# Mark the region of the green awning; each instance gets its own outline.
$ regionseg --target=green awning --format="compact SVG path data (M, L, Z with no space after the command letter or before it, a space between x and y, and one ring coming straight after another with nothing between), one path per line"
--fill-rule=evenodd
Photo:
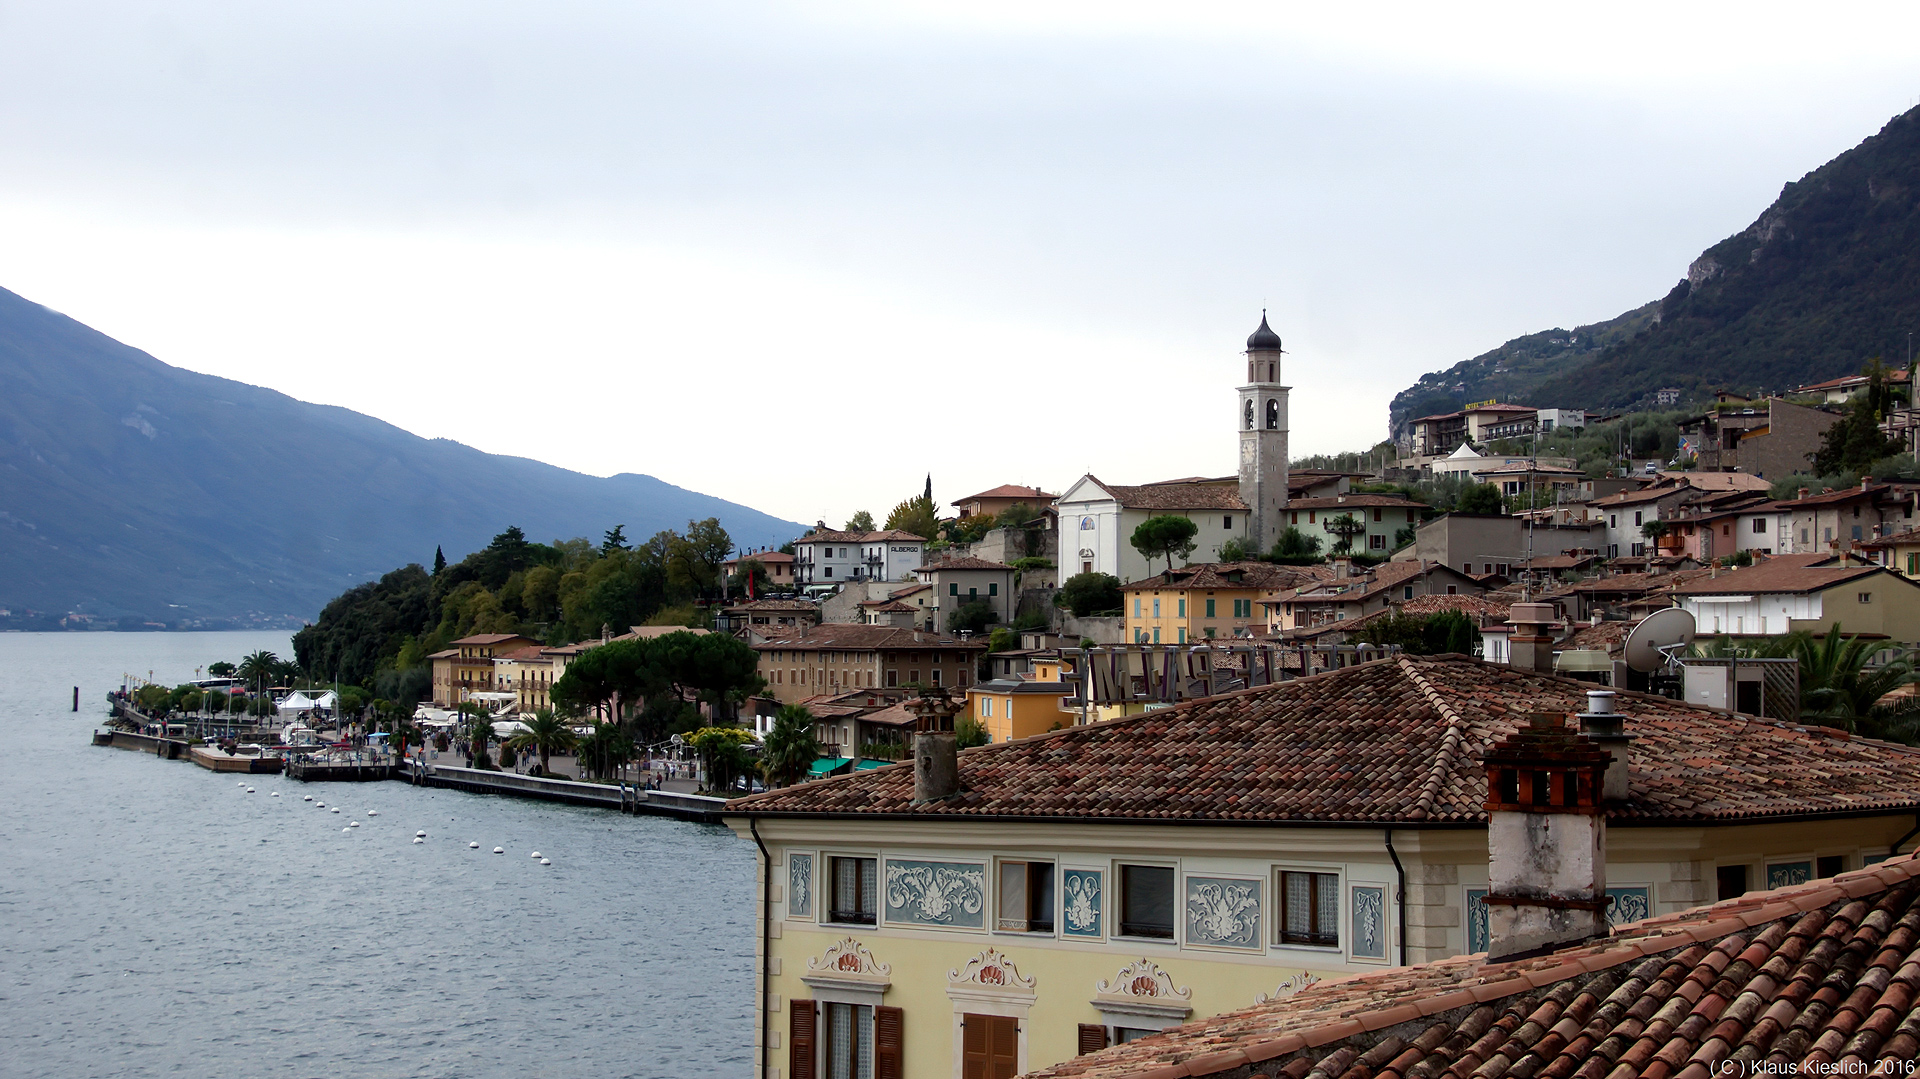
M836 773L851 764L850 758L820 758L813 762L809 769L810 776L821 777Z
M889 760L862 758L855 765L856 771L873 769L883 767L897 762Z

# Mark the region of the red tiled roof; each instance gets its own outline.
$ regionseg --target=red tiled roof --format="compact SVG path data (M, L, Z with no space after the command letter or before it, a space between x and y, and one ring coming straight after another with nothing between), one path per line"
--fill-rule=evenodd
M1561 595L1583 592L1590 593L1646 593L1684 583L1696 578L1710 575L1709 569L1677 570L1662 572L1619 573L1577 582L1555 593Z
M1240 497L1237 488L1208 482L1170 482L1138 486L1124 486L1101 484L1123 507L1152 510L1229 510L1244 511L1247 507Z
M736 604L725 609L729 612L740 611L755 612L778 611L790 611L812 613L819 613L819 604L810 601L794 599L762 599Z
M757 649L861 651L866 650L985 651L986 641L964 641L950 636L903 627L856 624L830 623L813 627L803 635L753 647ZM752 627L758 631L769 627Z
M1768 559L1750 566L1722 572L1715 578L1695 570L1692 579L1671 589L1677 595L1810 593L1849 583L1866 577L1884 574L1902 581L1908 580L1879 567L1812 567L1783 564L1786 559Z
M1583 712L1590 684L1457 656L1402 656L1183 704L1167 710L963 751L959 760L964 793L940 803L914 804L912 775L855 777L733 801L729 811L823 815L1089 820L1152 823L1171 820L1345 822L1444 826L1485 822L1485 774L1478 755L1536 711ZM1728 821L1783 816L1851 816L1920 810L1920 750L1711 711L1656 696L1622 692L1621 707L1635 741L1631 798L1608 808L1612 819L1670 823Z
M1920 1053L1920 950L1920 861L1910 855L1837 876L1616 927L1610 936L1529 959L1490 964L1479 954L1322 982L1284 998L1206 1019L1031 1073L1054 1079L1174 1079L1215 1076L1344 1076L1687 1077L1770 1075L1903 1075Z
M950 504L957 506L983 499L1011 498L1052 501L1057 496L1032 487L1010 484L1006 484L960 499Z
M1462 413L1487 412L1536 413L1540 410L1530 406L1520 405L1496 402L1487 403L1466 408Z
M926 542L925 538L916 534L897 529L880 531L856 532L833 530L815 530L812 534L796 540L796 544L829 543L872 543L898 541Z
M1399 497L1380 494L1347 494L1343 495L1290 499L1286 508L1290 510L1307 509L1387 508L1396 509L1427 509L1426 504Z
M1891 484L1877 484L1871 487L1855 486L1829 492L1811 493L1807 497L1780 500L1772 504L1771 510L1793 510L1803 508L1847 503L1865 498L1869 499L1894 491Z
M1002 570L1011 571L1013 567L1005 564L967 556L962 556L929 563L914 570L918 573L935 572L945 570Z
M1328 566L1288 566L1256 561L1252 562L1211 563L1193 564L1125 585L1122 590L1263 589L1294 588L1317 581L1329 580L1333 572ZM1237 581L1231 580L1228 575L1236 573L1242 578Z
M795 556L778 551L764 551L744 555L740 555L728 560L724 565L734 565L749 560L760 561L763 565L775 563L789 563L794 561Z

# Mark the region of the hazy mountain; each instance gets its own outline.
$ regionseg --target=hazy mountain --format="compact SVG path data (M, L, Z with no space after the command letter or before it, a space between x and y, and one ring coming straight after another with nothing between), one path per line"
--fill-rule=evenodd
M425 439L348 409L301 402L270 390L174 368L54 311L0 288L0 555L6 567L0 598L17 625L24 609L171 622L205 619L312 618L329 597L409 561L430 565L437 545L454 561L516 523L534 540L599 535L619 523L634 540L705 517L718 517L739 545L781 544L799 534L803 526L639 474L597 478L521 458L492 455L450 441Z
M1601 324L1522 337L1446 371L1429 374L1393 400L1391 422L1494 397L1550 407L1616 408L1644 402L1656 389L1672 386L1699 397L1719 388L1774 391L1855 372L1871 357L1881 356L1892 366L1905 365L1909 331L1920 330L1920 108L1892 119L1879 133L1785 188L1751 226L1704 251L1665 298Z

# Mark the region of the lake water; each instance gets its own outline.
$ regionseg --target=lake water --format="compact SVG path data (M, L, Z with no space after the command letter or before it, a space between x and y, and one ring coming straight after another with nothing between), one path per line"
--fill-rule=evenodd
M195 668L262 647L290 656L286 634L130 634L0 634L0 786L7 820L0 837L0 1076L653 1077L741 1076L751 1072L754 848L720 827L393 784L303 784L256 776L249 796L235 778L133 752L91 747L88 736L104 717L104 695L129 671L172 685L193 678ZM305 793L343 810L337 815L301 800ZM70 712L72 686L81 687L81 712Z

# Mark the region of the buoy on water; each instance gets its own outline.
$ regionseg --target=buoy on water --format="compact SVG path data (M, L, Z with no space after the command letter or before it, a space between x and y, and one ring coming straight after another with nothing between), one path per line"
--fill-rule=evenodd
M538 860L542 857L539 851L535 851L531 853L531 857L536 860Z
M337 806L330 809L330 812L336 814L340 812L340 810Z
M543 866L547 866L552 864L549 859L541 858L539 864Z
M420 837L416 837L411 841L416 844L420 844L424 843L424 839Z
M469 845L470 849L478 849L480 845L478 842L470 842Z
M361 824L357 821L353 821L347 826L350 828L358 828Z
M416 838L425 838L427 834L425 830L420 830L416 832Z
M255 788L251 787L246 787L246 793L255 793Z
M378 811L369 809L367 813L368 817L378 817Z
M270 793L270 797L281 797L280 792L276 791Z
M311 795L303 796L303 800L311 803L314 799Z
M343 827L342 831L345 833L350 832L350 829L348 828Z
M504 854L504 849L500 847L493 848L493 853L498 854Z

